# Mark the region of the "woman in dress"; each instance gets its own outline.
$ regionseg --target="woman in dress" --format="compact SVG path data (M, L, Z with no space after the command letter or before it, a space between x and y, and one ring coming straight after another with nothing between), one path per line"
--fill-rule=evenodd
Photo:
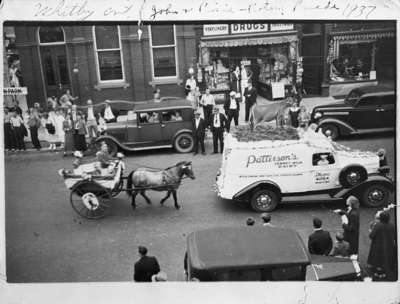
M64 140L64 157L68 154L72 154L75 150L74 141L74 133L73 122L70 114L66 114L66 118L63 122Z
M55 129L55 122L54 117L55 115L53 111L50 112L45 114L44 117L45 126L47 131L47 140L49 143L49 150L56 150L56 142L58 141L58 137L56 136Z
M64 118L63 113L64 112L59 109L58 108L55 112L54 120L55 124L55 134L57 137L57 142L59 142L61 143L60 148L63 149L64 145L64 136L63 123L65 119Z
M83 152L87 150L86 139L85 137L86 133L86 125L81 112L78 112L76 116L77 116L77 121L73 123L75 124L74 127L75 132L74 137L74 142L76 150Z

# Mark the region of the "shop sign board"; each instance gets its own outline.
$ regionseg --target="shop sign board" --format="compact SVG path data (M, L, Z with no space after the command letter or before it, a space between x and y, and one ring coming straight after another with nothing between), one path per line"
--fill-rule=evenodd
M206 24L204 25L203 26L203 34L204 36L223 35L228 34L228 30L229 28L228 24Z
M270 26L270 30L273 31L291 30L293 30L294 26L293 24L285 23L281 24L271 24Z
M244 60L240 61L240 64L246 66L247 66L251 65L251 61L249 60Z
M7 87L3 88L3 94L6 95L27 95L27 87Z
M267 32L268 30L268 24L255 24L251 23L249 24L232 24L231 27L231 34L254 33L255 32Z

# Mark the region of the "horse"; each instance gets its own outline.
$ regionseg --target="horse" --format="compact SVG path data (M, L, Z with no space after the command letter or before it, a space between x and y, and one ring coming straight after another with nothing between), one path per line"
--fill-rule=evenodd
M250 114L249 121L252 130L254 126L262 122L267 122L271 121L275 119L276 121L276 126L283 126L285 117L291 105L291 100L289 99L280 101L260 103L258 102L253 105L250 110Z
M131 204L133 210L136 206L135 199L138 193L140 193L147 203L151 204L150 200L145 193L148 190L163 191L167 191L167 195L160 201L161 206L169 198L171 194L173 195L175 208L180 210L180 206L177 202L177 189L179 188L182 178L186 176L192 179L196 179L192 168L192 161L182 161L175 165L162 170L143 167L138 168L130 173L127 178L127 187L126 192L132 197Z

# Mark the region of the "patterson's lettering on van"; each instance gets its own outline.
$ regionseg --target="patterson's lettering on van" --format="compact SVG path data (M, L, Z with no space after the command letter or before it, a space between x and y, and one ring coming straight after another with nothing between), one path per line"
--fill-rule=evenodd
M302 163L295 154L291 153L292 154L284 155L269 155L271 154L257 156L255 155L249 155L247 159L247 163L246 167L248 167L253 164L268 163L274 162L274 165L276 165L280 167L293 167L298 165ZM284 165L286 166L281 166Z

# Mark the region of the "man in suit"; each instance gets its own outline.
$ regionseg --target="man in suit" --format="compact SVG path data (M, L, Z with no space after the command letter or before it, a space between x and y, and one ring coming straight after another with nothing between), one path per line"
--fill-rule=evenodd
M245 103L245 122L248 122L249 120L249 115L251 107L256 103L257 96L257 92L255 88L253 86L251 82L250 83L249 81L247 89L246 87L244 91Z
M198 154L198 150L199 142L201 147L202 153L203 155L207 154L205 152L204 140L205 138L205 130L206 126L204 121L200 116L200 112L196 111L195 114L195 118L193 127L194 141L194 155Z
M101 115L103 119L104 119L106 123L116 122L117 120L117 115L118 117L117 111L114 110L110 105L110 104L109 100L105 100L105 106L101 111Z
M322 228L322 222L323 221L318 218L314 218L313 220L314 232L309 236L308 243L308 249L310 254L323 255L329 255L330 252L332 248L332 240L328 231L324 231Z
M87 108L85 112L86 124L88 132L89 138L89 144L93 144L94 139L97 138L98 132L98 128L95 111L93 107L93 103L91 99L90 99L88 100L87 101Z
M224 142L223 134L226 127L227 121L225 115L219 113L219 108L215 107L213 111L213 113L211 125L211 129L213 136L213 153L218 153L218 140L220 144L220 153L222 153L223 152Z
M156 258L152 256L147 256L147 248L139 245L138 250L140 258L134 265L134 281L137 282L151 282L151 277L156 274L160 272L160 267L158 262Z
M227 120L228 120L226 129L228 133L230 130L230 125L233 118L236 127L238 124L239 112L240 108L239 103L239 98L236 97L236 93L232 90L230 93L229 99L226 100L224 106L225 113L227 114Z
M359 243L360 216L359 211L359 203L358 199L354 196L349 196L346 201L347 209L344 214L348 220L343 219L342 215L342 225L344 232L344 240L348 242L350 246L350 255L358 255Z

